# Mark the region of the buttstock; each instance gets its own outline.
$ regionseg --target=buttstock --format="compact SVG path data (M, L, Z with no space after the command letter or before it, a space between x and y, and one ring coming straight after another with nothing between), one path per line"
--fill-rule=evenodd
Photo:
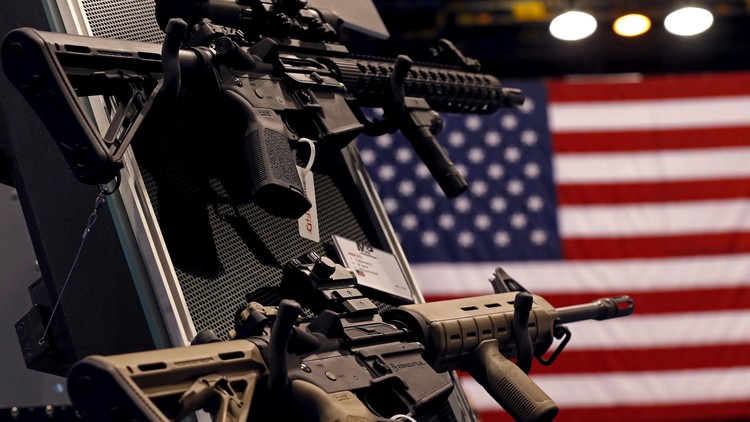
M257 380L268 371L256 344L243 340L239 340L110 356L89 356L74 365L68 377L68 390L74 406L87 420L133 420L166 421L180 419L186 411L198 410L193 404L203 404L195 396L210 396L214 393L201 387L200 382L217 378L225 379L244 406L230 420L245 421L248 417Z
M83 183L94 184L107 183L115 177L122 166L121 158L126 145L106 141L78 98L82 96L109 95L122 90L123 82L127 78L143 80L150 93L157 85L161 69L160 45L39 31L31 28L20 28L7 33L2 44L2 63L5 74L32 107L50 132L77 179ZM145 101L145 110L126 120L127 127L122 129L135 131L151 103Z

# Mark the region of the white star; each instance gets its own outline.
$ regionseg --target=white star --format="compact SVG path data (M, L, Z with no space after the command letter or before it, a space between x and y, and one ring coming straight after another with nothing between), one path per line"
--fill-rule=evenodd
M381 201L383 201L383 205L387 213L391 214L395 213L398 209L399 208L399 204L397 200L395 198L391 197L386 197Z
M383 164L378 170L378 175L380 179L384 181L388 181L392 180L395 176L396 174L396 170L394 166L387 164Z
M458 244L462 247L467 248L473 245L474 243L474 234L468 231L461 231L458 235L457 240Z
M507 208L507 202L504 198L500 197L493 197L490 201L490 209L496 213L500 213L506 210Z
M494 180L497 180L501 178L504 174L504 170L502 165L498 163L492 163L494 164L490 164L487 168L487 173L490 178Z
M485 153L483 149L478 147L474 147L469 149L467 156L468 160L473 163L477 164L481 162L485 159Z
M421 240L422 244L426 247L431 247L435 246L438 242L439 241L438 234L435 232L431 230L427 230L423 232L421 236Z
M429 170L424 163L420 162L414 166L414 173L416 174L418 178L423 179L424 179L428 177L432 175L431 174Z
M485 145L491 148L499 146L501 144L502 138L501 134L497 131L489 131L485 133L484 140Z
M517 179L511 179L507 184L507 190L511 195L516 196L520 195L524 190L524 185L522 181Z
M538 140L538 136L536 131L528 129L522 131L520 137L522 143L527 146L532 146L536 144Z
M460 213L464 213L464 214L470 211L471 207L471 202L467 197L463 196L459 197L454 200L454 208Z
M540 196L536 195L531 195L527 200L527 204L526 204L530 211L535 212L540 212L544 205L544 201L543 200Z
M482 124L481 120L478 116L474 115L469 115L469 116L465 118L464 124L467 129L468 130L472 132L476 132L480 129L481 129Z
M479 230L485 230L491 226L491 218L486 214L478 214L474 219L474 226Z
M515 115L511 114L504 114L501 118L501 123L500 123L503 128L510 131L510 130L514 130L518 125L518 119Z
M511 215L510 222L511 226L517 229L521 229L526 226L528 222L527 218L524 214L520 213L513 213L515 214Z
M511 238L509 233L505 231L500 231L495 233L493 240L494 244L499 247L505 247L509 245L511 241Z
M438 223L439 227L445 230L449 230L453 228L455 225L455 220L453 216L449 214L441 214L438 219Z
M372 149L366 148L360 150L360 155L364 164L367 165L371 165L374 163L376 159L376 155Z
M531 231L530 238L531 242L536 245L541 245L547 242L547 234L544 230L538 229L536 229Z
M406 147L401 147L397 149L395 156L396 160L402 164L406 164L412 160L413 154L411 149Z
M448 138L448 143L452 146L456 148L459 148L463 146L465 142L465 137L463 133L464 132L457 131L453 131L449 133Z
M379 136L375 139L376 144L381 148L384 149L390 148L393 143L393 139L392 135L388 134L383 135Z
M405 181L401 181L398 185L398 192L403 196L407 197L412 195L415 191L415 183L409 180L403 180Z
M504 157L508 162L513 163L517 162L521 157L521 153L520 149L516 147L511 146L506 148L504 153Z
M428 196L421 196L418 201L417 206L419 210L425 213L429 213L433 210L435 206L435 202L433 198Z
M404 215L401 219L401 225L405 230L410 231L415 230L418 226L418 221L417 217L413 214L409 213Z
M534 179L538 177L540 175L541 171L540 167L537 163L533 162L528 162L524 167L523 171L525 176L530 179Z
M480 197L484 196L487 192L488 190L487 183L481 180L476 181L471 183L469 188L471 192L474 196Z
M517 108L522 112L522 113L527 114L531 113L534 109L535 105L534 101L530 98L526 97L523 104Z

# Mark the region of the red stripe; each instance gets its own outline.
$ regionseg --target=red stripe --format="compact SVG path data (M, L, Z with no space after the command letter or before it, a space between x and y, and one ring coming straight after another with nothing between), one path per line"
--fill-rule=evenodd
M745 367L750 366L750 344L723 344L707 346L685 346L668 348L585 350L563 350L557 359L548 367L535 363L532 373L536 375L571 374L578 374L624 372L686 370L717 368ZM570 341L575 344L575 333Z
M718 402L696 404L692 403L677 403L673 405L649 406L626 406L582 408L562 407L559 412L554 422L575 422L586 421L609 422L695 422L746 421L750 420L750 400L740 401ZM499 410L480 412L479 416L482 422L509 422L513 419L506 413Z
M565 258L571 260L653 258L744 253L750 251L750 233L746 232L734 233L725 233L692 235L660 236L624 238L568 238L562 240L563 249Z
M556 360L549 366L544 366L535 360L530 374L537 376L625 372L629 373L640 372L670 371L744 367L750 366L750 343L744 344L728 344L705 346L686 346L662 348L616 349L588 350L563 350ZM469 374L461 372L462 377L470 378ZM576 341L573 333L571 343ZM548 352L547 357L552 353Z
M555 80L548 81L548 97L550 102L613 101L704 97L750 95L750 73L721 73L686 75L680 75L650 76L639 81L631 79L627 80L610 77L606 79L602 78Z
M748 286L741 286L721 288L682 289L678 290L638 292L618 291L591 293L561 293L547 294L543 292L535 292L557 308L587 303L599 298L616 296L627 294L632 298L635 304L635 314L640 315L692 312L710 312L720 310L731 310L750 309L750 282ZM457 296L440 296L430 295L426 299L431 302L446 300L457 299Z
M553 133L552 138L552 144L554 153L648 151L670 149L674 150L704 148L728 147L745 146L750 145L750 127L743 126L739 127L702 128L679 130L660 130L609 132L575 132Z
M716 199L745 198L750 197L750 178L736 178L734 179L649 182L621 183L583 184L562 184L557 186L558 203L562 205L624 204L633 203L675 202Z

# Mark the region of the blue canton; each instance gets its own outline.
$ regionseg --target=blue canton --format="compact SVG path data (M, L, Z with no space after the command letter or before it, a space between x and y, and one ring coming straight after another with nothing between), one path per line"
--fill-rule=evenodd
M505 83L509 87L520 88L527 98L519 110L502 109L491 115L443 115L445 126L438 139L469 184L467 192L452 200L447 199L401 133L357 140L358 146L407 257L410 262L495 262L506 261L560 259L562 255L556 216L556 196L552 170L550 133L547 124L546 93L543 81Z

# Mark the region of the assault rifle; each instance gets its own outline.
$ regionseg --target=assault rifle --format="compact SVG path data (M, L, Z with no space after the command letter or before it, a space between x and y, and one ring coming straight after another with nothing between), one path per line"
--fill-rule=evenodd
M69 376L69 392L78 412L95 420L177 420L203 407L219 421L272 420L292 406L314 421L378 421L417 418L445 402L454 385L442 372L454 370L468 371L511 416L520 421L548 421L554 419L559 407L527 376L534 357L548 366L555 360L572 336L563 324L589 319L602 320L630 315L635 307L629 296L602 299L586 304L556 309L545 300L526 291L498 268L495 281L499 294L403 306L378 313L378 308L358 291L354 272L326 258L313 254L288 264L281 288L318 316L300 319L301 305L287 296L277 308L250 303L238 316L229 341L220 342L214 332L201 331L192 346L106 357L92 355L75 364ZM555 337L562 340L551 356L544 358Z
M268 212L279 217L300 218L310 207L296 168L296 150L301 141L313 140L317 149L342 148L360 134L377 135L402 130L448 197L456 197L468 186L434 136L443 128L438 112L485 113L521 104L524 98L518 90L504 88L494 76L480 73L478 62L464 56L449 42L442 39L434 51L434 61L444 64L415 64L405 55L392 60L357 57L338 41L341 21L332 11L308 6L306 1L156 0L156 18L166 34L163 45L43 32L24 27L10 32L2 43L2 60L4 72L42 118L78 180L90 184L104 184L116 177L123 164L123 155L148 113L173 103L182 88L201 88L203 103L225 108L241 127L231 134L239 139L218 140L238 145L238 153L243 155L252 201ZM117 106L106 134L101 135L76 97L96 95L112 97ZM384 118L371 121L361 112L363 107L383 108Z

